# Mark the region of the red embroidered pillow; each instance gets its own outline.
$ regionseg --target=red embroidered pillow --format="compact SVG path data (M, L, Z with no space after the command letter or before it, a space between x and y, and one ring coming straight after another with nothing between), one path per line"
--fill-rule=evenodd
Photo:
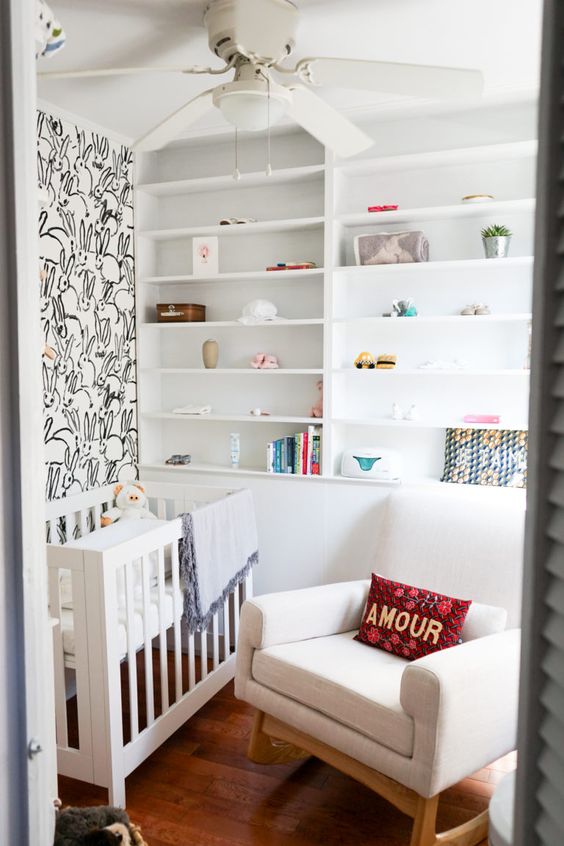
M359 633L355 639L395 654L408 660L414 660L423 656L461 643L461 633L467 613L472 601L453 598L424 589L389 580L372 573L372 581Z

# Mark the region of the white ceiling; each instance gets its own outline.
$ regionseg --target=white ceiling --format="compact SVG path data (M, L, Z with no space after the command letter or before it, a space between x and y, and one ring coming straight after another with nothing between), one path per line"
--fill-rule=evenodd
M480 68L484 74L487 94L513 93L538 86L542 0L354 0L297 0L301 14L295 58L319 55ZM49 0L68 37L63 51L38 63L40 71L111 66L221 64L209 51L202 21L204 0ZM215 77L154 74L119 78L39 81L38 94L44 106L46 102L129 139L135 139L199 92L228 77ZM344 112L360 112L371 106L389 102L392 98L371 92L322 89L319 93ZM218 130L224 124L221 115L216 111L194 127L198 135Z

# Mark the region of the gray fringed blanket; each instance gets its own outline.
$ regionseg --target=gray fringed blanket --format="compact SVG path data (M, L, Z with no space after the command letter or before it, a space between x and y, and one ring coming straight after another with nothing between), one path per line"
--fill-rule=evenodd
M205 629L230 592L246 577L249 571L258 561L258 544L253 499L250 490L241 490L189 513L181 514L183 535L179 545L180 572L184 594L184 613L189 633Z
M428 240L422 231L404 231L406 232L382 233L373 235L365 234L356 236L354 244L356 261L358 265L372 265L402 263L425 262L429 260L429 245Z

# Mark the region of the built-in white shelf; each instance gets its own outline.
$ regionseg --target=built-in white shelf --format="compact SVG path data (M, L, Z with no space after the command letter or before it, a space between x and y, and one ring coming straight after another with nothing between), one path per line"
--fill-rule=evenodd
M187 414L176 414L172 412L142 412L140 416L143 418L161 420L173 420L181 422L225 422L258 423L289 423L299 425L312 425L319 426L323 424L323 419L317 418L290 416L271 415L263 416L254 416L250 414L244 415L236 414L232 415L211 413L203 415Z
M141 284L161 285L218 283L223 282L235 283L253 281L285 282L293 280L297 281L303 278L314 277L323 277L324 268L313 268L304 270L258 271L226 272L211 276L181 275L172 275L150 276L140 279Z
M267 233L314 230L323 228L325 217L307 217L305 218L293 218L278 220L268 220L244 224L222 225L216 224L182 228L142 230L137 234L141 237L157 241L181 239L209 235L233 237L231 236L254 235ZM273 271L282 273L290 271Z
M385 428L430 429L460 428L465 429L498 429L525 430L529 427L527 421L506 421L502 418L500 424L476 424L466 423L462 420L429 420L423 419L414 421L400 420L395 420L391 418L384 418L364 417L358 418L336 417L332 422L339 424L355 426Z
M524 158L530 158L536 156L538 149L538 142L533 140L498 144L479 145L471 147L442 150L422 153L361 159L350 161L339 162L336 166L340 172L352 175L368 175L384 171L400 171L458 165L473 164Z
M166 470L171 470L177 473L198 473L264 477L270 479L295 480L359 484L389 487L400 485L401 481L378 480L373 478L365 479L345 477L338 475L311 475L272 473L260 469L239 467L235 469L228 465L200 464L178 465L168 465L163 461L162 463L149 463L140 465L140 471L153 470L159 471ZM436 484L438 480L432 479L428 482ZM425 480L421 480L422 485Z
M176 322L169 323L163 322L147 322L140 325L156 328L170 330L205 328L238 328L242 329L283 327L321 325L325 322L323 318L300 318L276 321L265 321L260 323L244 324L239 321L230 321Z
M516 256L497 259L461 259L412 263L400 263L387 265L337 266L332 270L337 273L349 276L364 275L369 276L392 273L423 273L427 272L434 273L439 271L450 272L469 270L480 272L484 271L499 272L504 269L510 268L533 267L533 256ZM449 284L456 284L456 275L449 279Z
M377 149L353 160L338 160L316 148L310 137L297 133L279 150L278 167L269 178L259 169L256 140L240 138L240 158L252 171L232 180L230 149L214 142L185 151L162 151L140 156L137 169L144 181L136 189L138 333L141 343L139 438L142 470L309 480L365 486L391 483L339 476L341 453L362 443L396 449L404 456L404 482L439 484L445 428L525 429L529 371L520 367L527 362L527 325L531 320L534 167L538 144L521 133L521 123L498 125L493 113L473 115L471 141L457 119L444 116L427 122L424 140L411 139L399 115L384 122ZM433 262L353 267L352 237L357 233L394 229L425 229L433 248ZM323 476L311 477L266 472L266 442L307 427L322 426ZM190 274L190 237L218 235L222 272L206 277ZM208 316L228 318L194 323L156 323L155 302L173 301L177 300L206 303ZM479 228L491 222L506 223L514 232L509 258L483 259ZM390 370L359 370L352 365L356 354L381 336L380 350L397 351L399 366ZM237 320L244 304L255 297L269 299L288 320L247 325ZM204 369L197 348L208 330L220 336L224 357L219 368ZM307 414L320 396L315 383L324 378L324 419L280 414L256 418L246 412L256 406ZM413 297L420 312L416 318L383 318L395 297ZM177 415L170 411L188 401L210 403L214 410L238 409L242 414ZM291 366L259 371L247 366L256 345ZM325 266L293 271L263 269L281 259L324 261ZM499 412L501 424L464 424L464 409ZM240 431L243 466L231 469L226 432ZM415 403L423 418L416 421L393 421L390 416L393 400L406 409ZM191 452L195 464L177 467L164 463L170 452ZM365 208L378 200L400 202L398 211L370 213ZM490 315L460 315L461 308L472 302L487 303ZM461 202L464 193L490 191L497 199L480 203ZM219 226L222 215L254 216L256 223ZM452 363L452 369L417 368L428 358ZM191 396L177 400L181 385ZM467 368L454 367L455 361L470 362ZM259 430L242 424L264 423Z
M387 378L431 376L436 377L461 377L488 378L495 377L504 378L508 377L529 378L530 370L520 369L440 369L428 368L400 369L396 368L388 369L361 369L351 366L344 368L335 368L333 372L347 374L368 374L367 379L372 375L383 376Z
M463 203L442 206L405 209L399 209L395 211L370 213L366 212L346 214L339 216L335 219L345 227L373 226L420 221L469 218L476 217L489 217L513 214L533 213L535 206L535 199L526 199L495 201L490 201L486 203Z
M419 324L447 323L475 325L486 323L498 323L529 322L532 318L532 313L507 313L505 314L475 315L419 315L412 317L393 318L380 316L370 317L336 318L334 323L346 325L350 324L355 325L380 325L393 323L393 329L409 325L413 327Z
M141 368L141 373L156 373L168 375L230 375L245 376L257 374L282 376L287 375L320 375L324 372L322 368L316 369L312 368L298 369L281 368L275 369L231 368L216 368L212 369L200 368L156 368Z
M269 175L264 171L241 173L239 180L234 179L232 174L181 180L171 180L149 183L144 183L137 186L137 190L158 197L248 188L281 184L290 184L298 182L306 182L323 177L325 168L324 164L318 164L299 167L276 169Z

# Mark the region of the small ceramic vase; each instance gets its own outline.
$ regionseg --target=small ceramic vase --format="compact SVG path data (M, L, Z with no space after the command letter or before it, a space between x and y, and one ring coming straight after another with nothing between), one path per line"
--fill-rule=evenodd
M214 369L217 367L219 351L219 347L218 342L214 339L207 339L202 346L202 357L205 369Z

